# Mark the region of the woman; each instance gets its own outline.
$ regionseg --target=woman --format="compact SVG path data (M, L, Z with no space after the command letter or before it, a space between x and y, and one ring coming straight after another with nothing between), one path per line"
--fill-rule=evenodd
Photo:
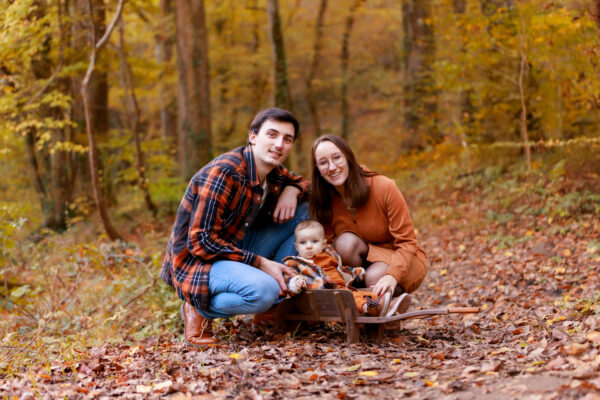
M373 292L378 295L390 291L414 292L423 281L427 270L426 255L417 242L407 205L401 193L393 180L360 166L348 144L340 137L332 135L323 135L315 141L312 148L312 193L310 202L311 216L324 225L328 239L333 240L333 246L340 255L344 264L351 267L366 267L366 287L373 287Z

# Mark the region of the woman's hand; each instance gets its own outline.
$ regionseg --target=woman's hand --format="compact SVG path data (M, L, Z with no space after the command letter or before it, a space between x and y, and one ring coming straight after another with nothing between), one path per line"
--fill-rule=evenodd
M397 285L397 281L393 276L389 275L385 275L379 279L377 283L373 287L373 293L378 296L382 295L388 291L393 293Z
M301 193L299 189L293 186L286 186L283 190L277 202L275 209L273 213L273 221L276 223L282 223L286 222L290 220L294 217L298 201L298 195Z

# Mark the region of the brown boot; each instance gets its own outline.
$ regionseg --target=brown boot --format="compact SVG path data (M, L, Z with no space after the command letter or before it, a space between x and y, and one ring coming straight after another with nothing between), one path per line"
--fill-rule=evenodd
M212 320L208 320L201 316L194 307L189 304L184 302L180 308L180 313L181 317L184 322L184 334L186 342L190 345L199 346L213 346L218 343L218 339L213 336L212 327Z
M254 315L252 323L254 325L272 325L275 323L275 319L277 315L279 304L277 304L270 309L262 313Z

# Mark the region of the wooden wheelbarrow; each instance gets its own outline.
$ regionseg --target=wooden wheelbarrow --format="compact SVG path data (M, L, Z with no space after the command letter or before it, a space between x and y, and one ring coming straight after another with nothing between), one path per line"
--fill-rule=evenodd
M292 321L311 321L340 322L345 323L348 344L360 342L359 324L364 324L369 338L373 340L382 340L384 333L384 324L411 318L420 318L453 313L474 313L479 312L479 307L454 307L420 310L412 311L390 317L371 317L361 314L358 310L351 292L347 290L325 289L309 290L291 298L285 300L278 306L274 319L276 327L283 328Z

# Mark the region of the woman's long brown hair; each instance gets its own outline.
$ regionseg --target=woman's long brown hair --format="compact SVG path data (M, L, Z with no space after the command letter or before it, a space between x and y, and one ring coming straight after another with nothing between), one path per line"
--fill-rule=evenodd
M322 135L313 142L311 155L312 169L312 189L310 201L310 209L311 217L323 223L327 224L331 223L332 217L332 195L337 195L335 188L324 179L321 174L316 163L315 152L318 145L324 141L328 141L334 144L342 153L346 158L349 168L349 174L345 184L345 193L352 203L352 207L357 207L363 204L367 201L369 193L369 188L364 177L377 175L377 172L366 171L359 165L351 148L343 138L333 135Z

